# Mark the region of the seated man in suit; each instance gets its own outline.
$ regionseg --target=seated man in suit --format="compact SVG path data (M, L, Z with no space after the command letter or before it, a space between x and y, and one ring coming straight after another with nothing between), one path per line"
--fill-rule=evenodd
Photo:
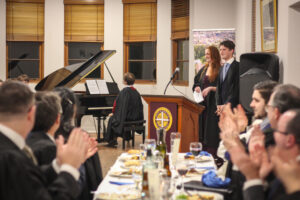
M220 68L220 72L218 76L217 89L216 93L217 109L217 114L220 114L225 104L230 103L232 107L236 107L238 105L239 101L239 62L237 62L233 56L234 54L235 49L235 45L232 41L228 40L226 40L220 43L220 52L221 58L225 61L224 65Z
M28 86L20 82L12 81L6 81L0 88L0 175L1 179L0 188L0 200L20 200L29 199L34 200L49 199L59 199L64 200L73 199L77 197L79 193L79 187L77 181L79 177L78 167L85 161L88 149L88 135L79 129L74 130L69 140L65 145L62 137L57 138L57 156L51 165L40 168L37 165L37 161L30 148L25 143L25 139L33 127L35 119L35 112L36 108L34 100L34 95L31 91Z
M59 127L60 123L60 113L62 109L60 103L61 99L58 95L52 92L38 92L35 94L36 106L36 114L35 118L36 118L34 126L31 132L26 139L26 143L30 146L34 153L37 159L39 165L43 165L51 163L56 156L56 148L54 136L56 131Z
M250 156L246 153L244 148L238 139L238 134L236 130L237 124L237 120L233 119L228 115L222 113L221 118L227 126L222 130L221 137L230 155L232 161L246 177L246 181L244 185L244 199L276 199L285 193L283 186L279 179L275 178L272 172L273 166L269 161L269 157L264 145L266 142L270 146L270 136L274 136L276 149L278 149L282 152L286 152L285 155L286 161L293 160L300 154L299 143L300 139L298 134L300 130L288 132L289 131L286 126L292 118L289 113L290 118L284 117L283 113L291 109L300 109L300 89L292 85L287 84L275 87L267 106L267 113L270 124L274 131L270 135L266 135L261 131L259 127L255 127L251 135L249 146ZM267 192L264 192L263 187L263 181L267 181L269 186Z
M135 76L129 72L124 74L124 80L127 85L119 94L114 104L113 113L109 119L108 124L106 139L109 143L108 146L113 147L117 145L117 137L122 135L122 129L124 121L131 121L142 120L144 119L143 112L143 106L140 94L133 86L135 80ZM127 137L123 139L128 139Z

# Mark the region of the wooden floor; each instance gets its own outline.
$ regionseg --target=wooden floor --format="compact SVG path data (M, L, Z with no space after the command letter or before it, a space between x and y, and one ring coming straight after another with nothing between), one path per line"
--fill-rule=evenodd
M126 141L125 146L125 150L122 149L122 138L118 138L118 144L117 148L106 147L106 144L108 143L99 143L98 146L98 153L99 155L102 168L103 177L105 177L110 168L115 162L119 155L133 148L130 140L130 144L128 145ZM135 137L135 149L139 149L139 144L143 143L142 142L142 135L136 134Z

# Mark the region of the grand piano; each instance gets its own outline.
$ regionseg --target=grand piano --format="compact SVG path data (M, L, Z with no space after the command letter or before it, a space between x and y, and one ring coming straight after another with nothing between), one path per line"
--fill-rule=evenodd
M57 87L66 87L71 88L99 67L117 51L113 50L104 50L99 52L88 60L86 62L73 64L57 70L52 73L43 79L36 85L35 89L38 91L52 90ZM90 94L87 92L75 92L78 102L77 108L76 125L80 126L81 122L81 118L85 115L92 115L97 118L98 127L97 132L97 138L98 142L102 142L104 140L100 136L101 118L102 120L104 133L105 131L104 120L108 114L112 112L113 103L119 93L119 89L110 72L106 65L105 65L111 77L113 82L107 83L109 94Z

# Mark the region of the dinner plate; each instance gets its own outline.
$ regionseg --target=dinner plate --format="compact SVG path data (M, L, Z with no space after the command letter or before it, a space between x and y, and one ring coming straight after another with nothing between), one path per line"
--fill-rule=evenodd
M201 156L197 158L196 161L199 162L206 162L211 161L211 157L209 156Z
M127 172L128 171L113 171L108 174L113 177L126 178L132 178L132 174Z
M116 199L121 200L137 200L141 198L141 197L136 194L124 194L110 193L112 194L108 193L101 193L96 195L96 200L118 200Z
M188 199L195 200L222 200L225 198L220 194L212 192L198 191L188 191ZM177 194L176 196L178 196Z

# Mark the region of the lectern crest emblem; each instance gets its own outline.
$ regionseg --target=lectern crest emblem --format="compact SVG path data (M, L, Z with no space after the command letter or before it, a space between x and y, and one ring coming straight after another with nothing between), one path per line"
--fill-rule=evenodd
M172 123L172 115L169 109L165 107L160 107L154 112L153 119L153 123L156 129L160 128L164 128L167 132L171 127Z

